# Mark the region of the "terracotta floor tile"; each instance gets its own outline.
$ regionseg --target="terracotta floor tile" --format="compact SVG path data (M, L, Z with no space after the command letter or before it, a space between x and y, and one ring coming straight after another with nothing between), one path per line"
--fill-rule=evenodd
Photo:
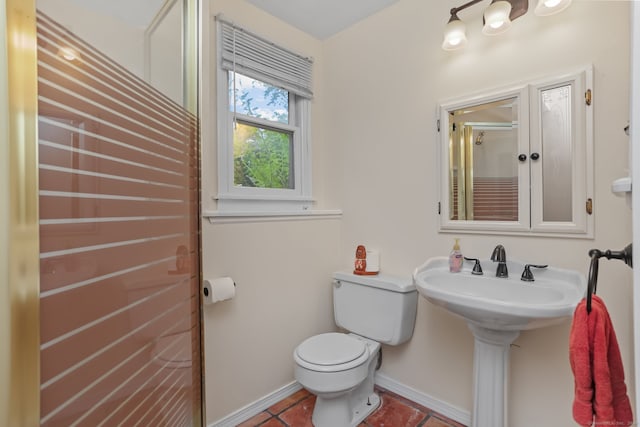
M383 389L377 389L376 391L380 396L387 395L392 397L404 405L412 407L417 409L427 414L432 412L432 410L408 399L393 392Z
M313 427L311 420L316 398L317 397L312 395L293 406L280 414L279 417L291 427Z
M263 411L250 419L238 425L237 427L253 427L257 426L262 423L268 419L272 416L271 414L265 411Z
M276 415L295 404L311 395L306 389L302 389L284 399L268 408L268 411L272 414Z
M384 392L381 396L382 402L381 407L365 420L367 425L373 427L394 427L398 426L407 427L413 427L417 426L426 418L427 414L421 410L408 406L398 399Z
M272 418L268 421L263 424L260 424L260 427L286 427L286 424L285 424L277 418L273 417L275 418Z

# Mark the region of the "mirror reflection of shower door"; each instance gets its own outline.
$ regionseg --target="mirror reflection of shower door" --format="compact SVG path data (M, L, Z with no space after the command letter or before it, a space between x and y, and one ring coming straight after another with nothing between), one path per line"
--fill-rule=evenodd
M510 98L454 109L448 112L449 132L449 176L448 211L450 220L459 221L514 222L519 220L519 198L518 153L520 148L518 124L518 108L517 98Z
M450 161L452 164L450 177L451 187L450 207L451 219L464 220L470 220L474 219L474 206L473 140L473 127L467 125L454 123L450 132L451 137L450 150Z
M200 275L198 119L165 93L142 80L144 63L138 61L145 46L144 27L122 20L122 14L110 9L108 1L92 10L87 2L72 0L43 0L38 3L38 56L40 203L41 426L91 426L128 425L155 426L196 426L202 424L201 367L199 279ZM95 47L91 34L76 35L68 30L91 31L107 51L110 42L120 49L111 53ZM129 44L125 46L116 40L125 33ZM111 34L115 40L103 40L101 32ZM65 22L63 27L57 20L58 13ZM118 29L106 27L118 23Z
M449 205L450 219L456 220L495 221L518 221L518 189L517 148L513 143L517 129L509 124L495 123L459 122L454 124L450 130L449 164L449 178L450 186Z

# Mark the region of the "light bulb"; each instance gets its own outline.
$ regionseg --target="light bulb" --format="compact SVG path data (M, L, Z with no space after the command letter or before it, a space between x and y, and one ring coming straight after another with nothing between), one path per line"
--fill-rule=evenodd
M564 10L571 4L572 0L539 0L537 5L535 9L535 14L539 16L546 16L558 13Z
M460 37L452 37L448 39L448 43L452 46L456 46L460 44L462 40L462 38Z
M509 16L511 12L511 3L505 0L493 1L490 6L485 10L484 15L485 24L482 31L486 35L494 35L499 34L509 29L511 25L511 21Z
M442 46L443 50L451 50L458 49L466 45L467 41L465 31L466 33L466 28L465 24L461 21L453 14L451 18L445 27L444 40Z

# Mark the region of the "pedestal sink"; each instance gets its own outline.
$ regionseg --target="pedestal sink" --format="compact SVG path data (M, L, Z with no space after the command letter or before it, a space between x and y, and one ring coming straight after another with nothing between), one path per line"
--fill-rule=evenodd
M472 417L472 427L507 427L506 387L507 383L510 345L519 335L521 331L547 326L561 322L572 316L576 306L586 293L587 285L584 276L577 272L551 267L543 269L532 269L535 279L532 283L519 280L526 264L513 260L507 262L509 278L495 278L495 263L488 260L480 261L484 270L484 275L473 275L471 271L472 263L466 263L461 273L450 273L447 257L436 257L428 260L414 271L413 278L419 293L432 303L445 308L453 314L465 319L474 336L474 405Z

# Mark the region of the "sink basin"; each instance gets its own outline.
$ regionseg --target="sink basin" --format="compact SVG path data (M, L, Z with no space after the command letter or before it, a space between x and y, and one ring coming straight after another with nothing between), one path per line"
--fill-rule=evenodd
M415 270L413 277L419 293L431 302L442 307L476 325L487 329L507 331L519 331L542 327L558 323L572 315L578 302L584 297L587 287L585 277L578 272L551 267L543 269L531 268L536 281L528 282L520 280L525 264L516 260L507 261L509 278L495 278L495 269L497 264L489 260L480 261L484 270L484 275L471 275L471 269L474 263L466 261L460 273L449 273L448 257L436 257L428 260Z

